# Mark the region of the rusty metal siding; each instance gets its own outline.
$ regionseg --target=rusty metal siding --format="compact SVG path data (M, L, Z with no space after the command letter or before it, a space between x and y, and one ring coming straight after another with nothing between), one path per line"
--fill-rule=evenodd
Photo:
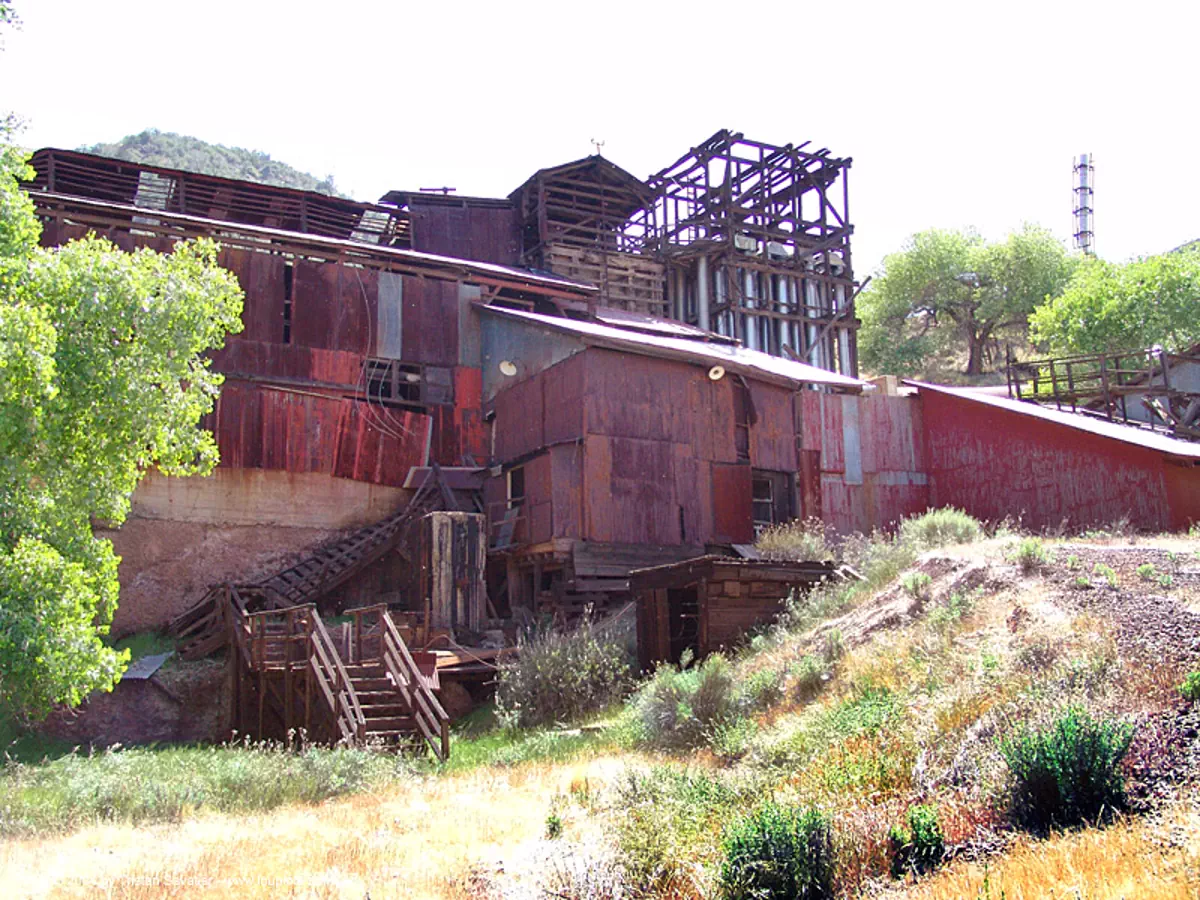
M405 277L403 291L402 358L407 361L429 365L454 366L458 361L458 290L455 282Z
M757 418L750 428L750 458L753 465L758 468L778 471L795 472L798 468L796 452L796 436L793 418L792 392L786 389L749 380L751 398Z
M432 424L430 416L401 410L388 410L386 420L382 419L379 408L360 401L343 399L338 426L333 475L379 484L402 486L411 467L428 465L428 450Z
M1161 453L1011 411L948 395L924 390L919 393L928 450L931 503L936 506L955 505L980 518L996 520L1021 514L1025 525L1033 528L1056 527L1065 519L1073 526L1110 523L1127 515L1136 527L1161 530L1172 525L1171 506Z
M545 446L543 391L542 381L547 374L540 374L533 378L518 383L498 395L494 400L495 418L495 456L499 461L509 460Z
M409 207L412 214L413 250L511 266L519 265L520 236L517 212L511 208L483 206L453 206L443 201L425 204L413 197Z
M585 442L586 477L587 540L622 543L679 544L679 516L675 498L671 443L666 442L589 434Z
M714 514L714 540L721 542L738 543L753 543L751 466L747 464L713 464L711 468L711 478Z
M585 400L585 355L570 358L555 366L540 377L543 385L544 442L548 444L566 440L574 440L582 437Z
M583 449L581 445L573 443L555 446L550 449L551 471L553 536L567 538L583 538L582 521L583 461Z
M528 461L524 466L526 499L524 513L528 518L528 528L529 540L533 543L540 543L550 540L553 535L553 497L552 462L549 454L542 454Z

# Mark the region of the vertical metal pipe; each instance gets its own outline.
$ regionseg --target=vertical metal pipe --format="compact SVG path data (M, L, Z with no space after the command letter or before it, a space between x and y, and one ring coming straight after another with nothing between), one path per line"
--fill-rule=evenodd
M725 266L719 264L714 271L715 308L719 309L726 304ZM717 314L716 328L717 332L723 335L729 335L729 319L726 310Z
M754 272L748 268L744 270L743 281L743 287L745 299L746 310L755 309ZM746 315L747 346L751 349L759 350L759 325L758 316Z
M709 285L709 275L708 260L706 256L701 255L697 260L696 271L697 283L696 287L698 326L707 332L710 328Z
M852 371L851 347L849 337L852 330L845 328L838 328L839 371L844 374L849 375ZM838 284L835 289L836 307L839 314L843 311L846 303L846 286Z

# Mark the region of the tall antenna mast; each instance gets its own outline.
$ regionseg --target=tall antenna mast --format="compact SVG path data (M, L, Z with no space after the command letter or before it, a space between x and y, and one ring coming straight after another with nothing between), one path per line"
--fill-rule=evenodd
M1093 202L1094 168L1091 154L1085 153L1076 158L1074 164L1074 220L1075 230L1074 234L1075 246L1086 255L1094 257Z

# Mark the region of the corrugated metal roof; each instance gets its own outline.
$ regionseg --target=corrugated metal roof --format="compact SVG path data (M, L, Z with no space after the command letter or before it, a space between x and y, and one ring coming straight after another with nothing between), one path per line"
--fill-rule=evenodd
M910 380L905 382L921 390L928 390L957 397L1073 428L1085 432L1173 455L1200 459L1200 445L1141 428L1047 407L1036 403L1018 400L966 388L955 388Z
M719 364L731 371L765 380L797 384L818 384L839 387L858 393L867 385L864 381L739 346L710 343L697 340L646 334L600 324L491 306L480 306L481 311L576 335L589 344L626 351L708 365Z
M737 344L736 339L712 332L709 332L687 323L665 319L638 312L608 307L598 307L593 315L602 324L624 329L639 331L666 336L703 340L725 344Z

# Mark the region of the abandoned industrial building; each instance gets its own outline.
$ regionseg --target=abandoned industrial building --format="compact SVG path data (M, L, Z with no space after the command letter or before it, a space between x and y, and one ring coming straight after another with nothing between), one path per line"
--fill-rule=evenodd
M419 734L439 756L449 751L441 688L484 680L512 642L504 623L544 615L569 623L586 608L613 608L638 594L644 662L714 648L738 636L714 625L685 639L671 623L684 600L740 624L739 597L780 599L780 588L811 584L813 568L737 563L763 527L815 516L840 533L885 528L932 505L958 505L985 519L1022 514L1033 527L1130 517L1145 528L1179 527L1200 519L1200 446L1181 437L987 394L858 378L848 177L852 161L805 144L774 146L723 130L644 180L597 155L536 172L505 198L480 198L397 190L370 204L51 149L34 154L31 194L50 246L95 232L123 248L169 251L178 239L211 236L245 290L244 329L212 357L226 381L209 421L222 457L212 477L180 479L149 473L133 497L133 515L112 538L121 557L122 598L113 631L173 627L188 658L228 649L233 727L244 733L276 737L297 726L330 740Z

